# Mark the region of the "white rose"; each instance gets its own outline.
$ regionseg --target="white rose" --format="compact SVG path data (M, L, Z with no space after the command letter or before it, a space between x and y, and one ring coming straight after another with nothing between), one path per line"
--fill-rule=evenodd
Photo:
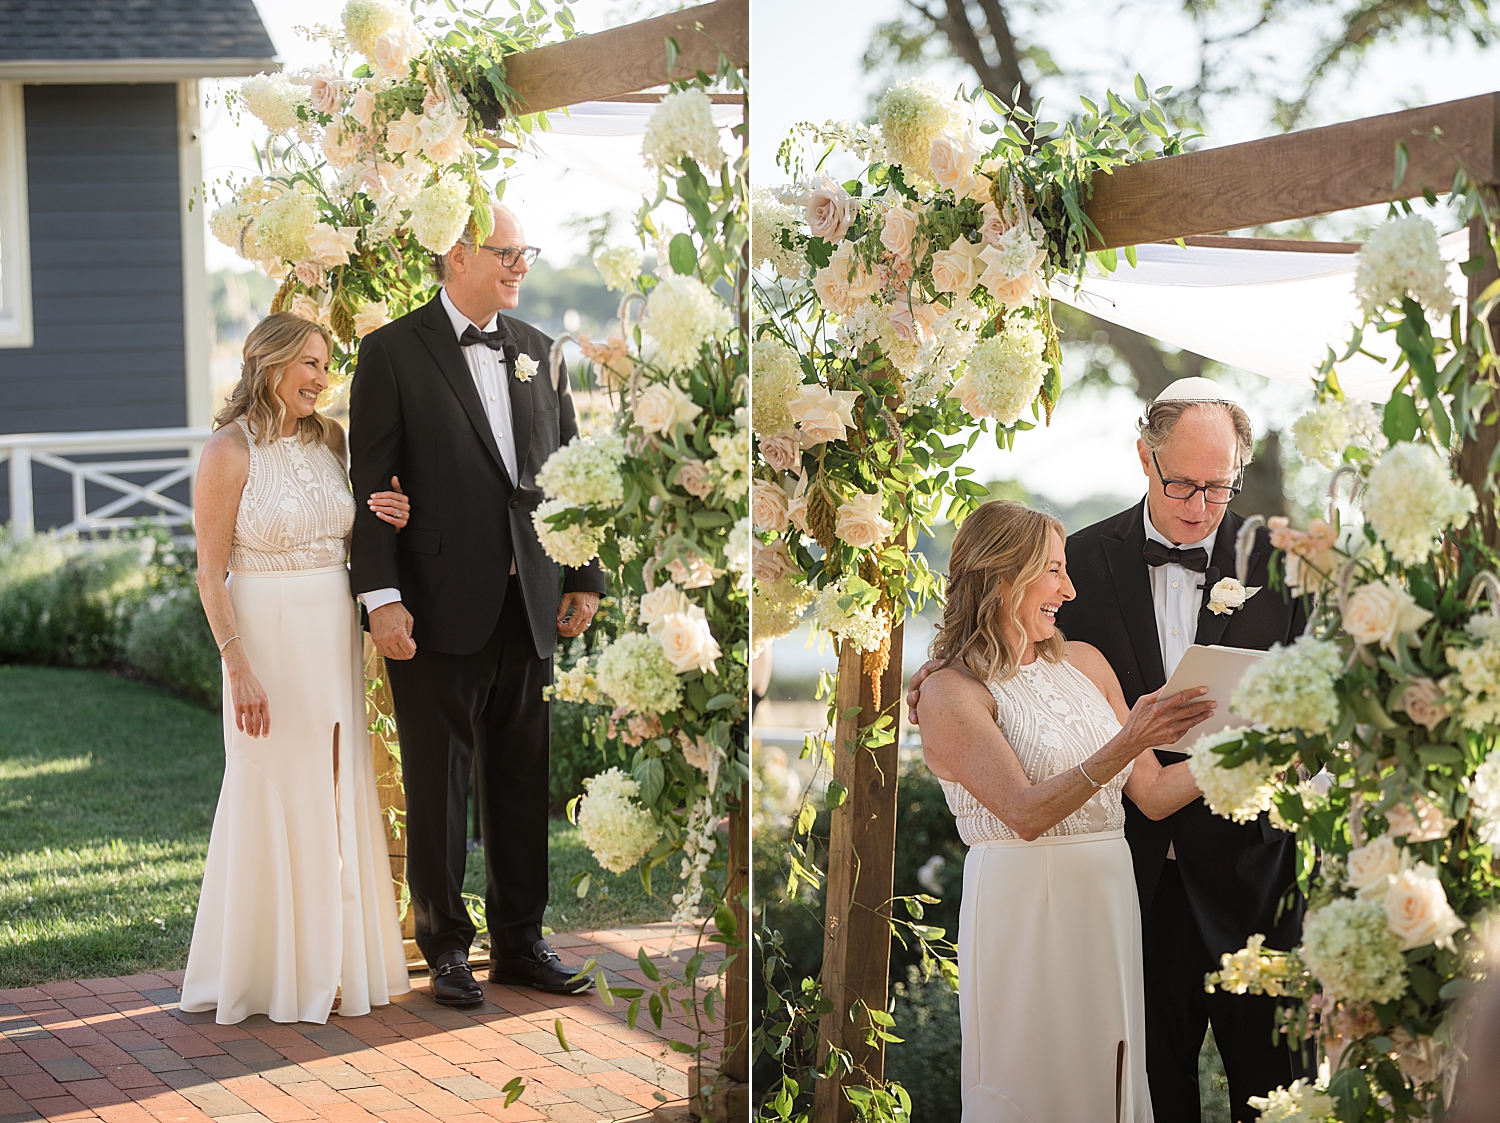
M716 660L722 653L710 630L702 609L691 605L689 613L671 613L661 621L656 637L673 669L680 674L694 670L714 672Z
M688 425L701 411L701 407L697 406L686 393L673 383L659 382L651 385L641 392L634 405L635 422L647 433L670 435L678 425Z
M514 375L517 381L524 383L530 381L536 374L539 368L538 360L527 354L518 354L514 362Z
M933 141L930 151L930 161L933 177L941 188L954 191L959 199L968 194L974 185L973 166L973 157L967 145L944 134Z
M1384 895L1391 879L1405 869L1409 860L1388 834L1383 835L1364 846L1352 850L1348 857L1346 887L1357 891L1359 898L1378 900Z
M322 114L333 115L338 109L342 100L345 84L341 78L325 67L319 70L312 78L309 84L310 103L313 109Z
M715 579L716 573L710 563L699 555L689 552L689 565L685 565L680 559L674 559L667 563L667 569L672 581L686 589L705 587L711 585Z
M802 493L800 483L799 489L788 501L788 521L802 533L808 535L812 534L807 522L807 497Z
M835 244L842 240L857 213L857 202L840 186L824 175L820 184L810 195L806 207L806 218L812 235Z
M758 479L753 482L750 511L753 524L758 531L781 534L788 526L788 499L785 491L780 484Z
M918 216L904 206L894 206L885 212L884 221L880 236L881 243L886 250L898 258L907 257L917 225Z
M313 225L307 237L308 244L316 261L326 267L348 264L350 254L356 251L355 241L358 234L359 227L338 227L322 222Z
M1414 646L1416 641L1415 633L1432 617L1431 613L1417 606L1408 593L1392 582L1371 582L1354 590L1343 604L1342 626L1360 644L1379 644L1391 651L1400 636L1407 635Z
M1223 615L1228 614L1241 607L1249 599L1260 591L1260 587L1245 588L1237 579L1225 578L1216 583L1210 591L1208 606L1213 613Z
M367 128L370 126L375 106L375 94L367 87L361 86L354 94L351 100L350 113L361 125Z
M1423 677L1412 681L1403 691L1394 708L1405 712L1413 722L1425 726L1430 732L1451 715L1451 708L1444 700L1446 691L1431 679Z
M960 236L945 250L934 253L932 266L934 286L939 292L950 292L965 297L978 283L980 272L980 253L985 247L969 243L964 237Z
M764 582L772 582L787 576L802 574L801 568L790 555L786 542L782 538L769 545L757 540L753 545L752 576Z
M874 294L879 289L879 279L873 271L866 269L864 263L858 258L854 243L843 243L831 256L829 266L843 283L849 299L857 303Z
M974 417L986 417L991 415L980 399L978 389L971 379L968 371L954 383L946 396L959 400L964 411Z
M759 445L762 457L770 467L779 472L798 470L800 465L801 443L794 431L760 438Z
M854 426L852 409L859 395L857 391L830 391L819 385L802 386L800 395L787 405L803 436L805 443L814 444L844 439L848 429Z
M678 486L697 498L707 498L715 488L710 476L710 471L706 462L693 458L688 458L681 462L676 472L675 481Z
M330 307L319 302L304 294L293 295L292 301L287 311L296 316L327 327L329 321Z
M1425 862L1419 862L1414 866L1395 875L1383 900L1390 930L1399 940L1403 951L1432 944L1454 951L1453 934L1465 926L1451 908L1436 870Z
M881 516L882 494L857 493L856 497L838 507L835 532L838 538L857 548L870 548L889 538L895 526Z
M851 316L856 312L861 301L853 295L846 275L830 265L816 271L813 278L813 288L820 302L828 311L841 316Z
M313 289L322 287L326 279L323 267L315 261L304 261L296 264L293 271L296 275L299 282L308 288Z
M343 126L336 120L325 130L320 143L321 150L332 167L341 171L351 166L359 152L359 135Z
M671 614L688 614L691 603L684 592L673 584L665 584L643 595L639 605L639 620L647 629L650 634L655 635L664 619Z
M421 129L423 118L408 108L403 113L400 119L390 123L387 129L386 146L391 152L405 154L413 152L419 147L422 138Z
M689 765L701 771L708 772L712 761L718 756L717 748L712 741L704 737L690 738L683 732L679 730L678 739L683 751L684 758Z
M1446 838L1455 823L1444 815L1440 808L1424 797L1418 795L1412 802L1416 803L1417 815L1413 815L1412 810L1404 800L1387 810L1388 832L1392 837L1405 837L1409 845Z
M983 206L983 215L984 221L979 230L983 243L990 247L999 247L1000 237L1011 228L1011 224L1007 222L997 205L992 202L986 202Z
M373 60L378 68L386 75L394 75L406 69L410 58L412 46L410 29L404 26L393 28L380 35L375 39Z
M364 304L354 316L353 326L356 337L361 338L380 327L390 322L388 309L385 301L374 301Z

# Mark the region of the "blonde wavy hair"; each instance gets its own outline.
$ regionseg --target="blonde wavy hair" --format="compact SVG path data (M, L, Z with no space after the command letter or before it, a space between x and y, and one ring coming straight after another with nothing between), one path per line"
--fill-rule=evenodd
M213 426L216 430L244 416L256 443L267 444L279 437L286 411L277 391L287 368L303 356L309 337L318 333L332 355L331 334L321 325L286 312L269 314L249 332L244 343L241 376L225 405L215 416ZM297 421L297 434L303 443L330 444L335 424L316 411Z
M932 645L932 658L943 660L944 667L955 664L983 683L1004 681L1016 673L1027 642L1016 611L1027 587L1044 574L1050 559L1050 532L1066 537L1059 520L1013 501L987 502L966 519L958 531L952 547L943 617ZM1035 646L1039 656L1051 663L1062 662L1065 639L1059 630ZM1006 612L1012 627L1023 637L1019 648L1008 642L1002 629L1002 612ZM1002 594L1002 580L1012 586L1008 605Z

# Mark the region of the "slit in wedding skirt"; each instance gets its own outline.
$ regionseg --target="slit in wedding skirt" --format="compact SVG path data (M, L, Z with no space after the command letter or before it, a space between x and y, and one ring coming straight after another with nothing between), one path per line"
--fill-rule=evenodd
M1116 1123L1120 1123L1122 1116L1123 1077L1127 1048L1125 1040L1120 1040L1117 1049L1116 1080L1116 1113L1115 1117Z
M336 829L339 825L340 809L339 793L340 765L340 739L341 723L336 722L333 728L332 749L333 789L334 813ZM341 858L342 860L342 830L336 830Z

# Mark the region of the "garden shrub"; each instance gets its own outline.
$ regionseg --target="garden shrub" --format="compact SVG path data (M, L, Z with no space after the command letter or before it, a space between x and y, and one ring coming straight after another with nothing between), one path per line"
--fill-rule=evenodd
M222 695L220 657L196 588L192 586L177 586L151 595L135 611L122 653L126 662L179 693L210 708L219 707Z
M11 661L91 667L117 660L131 615L147 589L145 549L141 540L127 539L91 542L42 536L19 537L7 531L0 533L0 657Z
M885 1079L901 1082L911 1096L913 1120L958 1120L962 1114L961 1091L961 1035L958 997L937 974L925 982L918 967L908 965L905 980L893 983L895 1034L904 1040L886 1045Z

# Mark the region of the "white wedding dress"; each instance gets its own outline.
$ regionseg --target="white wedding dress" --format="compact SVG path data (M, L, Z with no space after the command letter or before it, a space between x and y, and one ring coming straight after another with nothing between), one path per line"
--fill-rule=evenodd
M180 1003L184 1011L216 1010L216 1022L230 1025L259 1012L278 1022L326 1022L337 994L342 1017L363 1014L409 988L368 736L359 627L345 562L355 506L344 470L329 448L293 437L258 446L241 420L250 444L249 475L238 507L227 580L241 643L269 702L270 735L255 739L236 729L227 671L224 686L225 768Z
M958 944L961 1025L963 1123L1152 1123L1146 1068L1140 915L1121 797L1129 766L1077 811L1032 842L1022 840L957 782L940 781L969 853L965 861ZM1001 728L1033 784L1078 766L1120 729L1106 699L1084 674L1065 662L1053 664L1039 658L1002 683L991 683Z

